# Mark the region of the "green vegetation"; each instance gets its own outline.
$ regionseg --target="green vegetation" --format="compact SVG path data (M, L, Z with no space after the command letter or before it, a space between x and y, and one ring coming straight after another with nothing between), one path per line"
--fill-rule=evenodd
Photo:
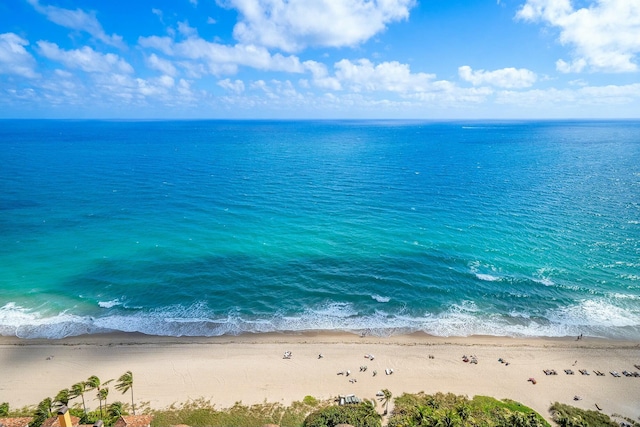
M184 424L195 427L224 427L231 426L256 427L268 424L275 424L285 426L302 426L305 419L309 413L315 410L327 407L333 403L329 401L320 401L308 395L300 402L294 402L289 408L277 403L266 403L247 406L238 401L233 407L218 411L211 402L201 399L177 405L173 405L166 410L154 411L154 419L151 426L162 426Z
M334 427L339 424L348 424L358 427L382 427L382 418L376 409L376 400L369 400L358 404L338 406L331 400L319 400L311 396L306 397L288 406L266 402L254 405L243 405L240 401L230 408L217 410L212 402L202 399L174 405L165 410L151 411L147 402L139 406L140 412L154 415L152 427L183 424L195 427L259 427L270 423L285 427ZM533 410L517 402L508 399L500 400L485 396L476 396L472 399L452 394L437 393L433 395L405 393L394 399L394 408L388 419L387 427L550 427L549 423ZM70 414L80 418L80 424L93 424L101 418L107 427L112 426L121 415L126 415L133 406L117 401L107 405L106 398L109 391L100 393L112 380L103 383L93 375L87 381L75 384L69 389L63 389L53 398L46 397L37 406L11 410L8 403L0 403L0 417L30 416L34 418L29 427L40 427L47 418L54 416L57 409L84 395L86 391L97 390L101 408L87 413L83 400L70 407ZM596 427L619 426L609 416L596 411L584 410L555 402L550 409L553 420L561 427ZM119 378L116 388L123 393L132 390L134 376L129 371ZM392 395L386 388L379 397L386 416ZM614 415L633 427L640 426L638 422L620 415Z
M438 427L443 426L450 427L459 426L510 427L549 427L549 425L538 413L527 407L511 400L500 401L486 396L477 396L470 400L466 397L449 394L438 393L434 395L418 394L405 394L395 399L395 407L388 423L388 427Z
M355 427L381 427L381 417L375 409L375 403L370 401L365 401L358 404L338 406L333 405L316 411L310 414L304 421L303 427L334 427L340 424L349 424Z
M387 389L384 389L380 391L382 392L383 396L379 398L382 404L385 408L384 412L384 416L388 414L388 406L391 400L392 396L392 392Z
M553 420L561 427L589 427L593 426L602 427L616 427L620 425L613 421L612 421L609 416L593 410L584 410L556 402L551 406L550 410Z
M62 389L53 398L47 397L34 407L25 407L18 410L10 410L8 402L0 404L0 417L34 417L29 427L40 427L46 419L55 416L59 408L63 406L68 406L70 415L80 418L80 424L92 424L101 419L107 427L112 426L121 415L128 415L129 405L117 401L107 405L107 397L109 393L107 385L114 380L109 380L102 383L97 376L91 376L87 380L74 384L69 388ZM87 412L84 397L85 393L92 390L96 390L100 406L99 410ZM120 379L115 388L125 393L133 388L133 376L129 370ZM79 397L83 400L72 406L72 401ZM131 407L133 409L133 399Z
M119 391L123 394L130 390L131 392L131 401L133 414L135 415L135 408L133 390L133 375L131 371L128 371L119 377L118 382L115 387Z

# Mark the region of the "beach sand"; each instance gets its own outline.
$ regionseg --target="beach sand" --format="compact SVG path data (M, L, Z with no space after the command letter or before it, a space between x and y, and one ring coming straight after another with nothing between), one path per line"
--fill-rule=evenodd
M362 398L373 398L380 389L387 388L396 396L406 392L450 392L471 397L477 394L516 400L532 408L549 419L548 407L556 401L595 411L597 404L607 415L616 413L637 419L640 415L640 378L611 376L610 371L638 371L633 364L640 364L640 343L589 338L531 339L488 337L443 338L419 334L387 337L364 337L343 333L308 333L304 334L263 334L210 338L183 338L153 337L136 334L111 334L76 337L59 340L25 340L0 336L0 402L8 402L12 408L36 404L46 397L53 397L60 390L96 374L102 381L118 377L127 370L133 371L136 402L150 402L152 409L162 409L174 403L203 398L212 402L219 408L226 408L240 401L245 404L268 402L290 403L310 395L324 400L351 393ZM130 402L130 394L122 395L112 385L108 400ZM89 406L97 407L94 391L85 397ZM476 356L478 364L462 361L463 355ZM543 369L555 369L559 375L546 376ZM592 375L581 375L579 369L587 369ZM282 357L286 351L293 353L289 360ZM566 375L563 369L573 369L574 375ZM349 377L337 374L348 370L352 371ZM594 370L605 372L606 376L595 376ZM366 372L359 372L362 365L368 366ZM386 375L385 369L393 369L393 374ZM373 361L364 355L374 355Z

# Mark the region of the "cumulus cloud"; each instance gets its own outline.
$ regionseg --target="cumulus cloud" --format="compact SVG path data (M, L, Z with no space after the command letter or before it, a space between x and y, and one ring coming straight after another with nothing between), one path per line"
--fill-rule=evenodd
M161 72L166 75L173 76L177 76L177 71L176 67L172 63L172 62L165 59L158 57L154 52L148 57L146 58L146 62L149 67L156 70Z
M219 86L227 90L237 93L241 93L245 90L245 86L243 82L244 81L239 80L231 81L229 78L222 80L217 83L218 85Z
M60 62L70 68L76 68L87 72L96 73L109 73L114 72L130 74L134 71L131 65L117 55L109 53L103 54L95 51L91 48L86 46L82 48L73 50L68 50L60 49L57 44L45 41L38 41L37 44L41 54L49 59Z
M625 85L583 86L577 89L560 89L556 88L529 90L530 91L506 91L500 92L496 98L497 103L516 105L520 107L544 107L565 108L580 105L608 106L617 105L622 106L640 100L640 83Z
M178 42L168 37L150 36L152 37L141 37L138 42L140 46L159 50L168 56L188 59L196 61L202 61L206 66L206 72L215 75L232 74L236 73L239 66L245 66L265 71L279 71L297 73L303 72L304 68L296 56L285 56L281 54L272 54L265 48L260 46L239 44L230 46L207 41L197 36L193 36Z
M29 78L35 78L39 76L34 70L36 62L32 55L24 47L30 44L28 41L20 37L14 33L5 33L0 35L0 74L13 74Z
M122 37L116 34L108 35L105 32L94 13L87 13L80 9L73 10L47 5L40 4L39 0L27 0L35 9L38 12L46 16L48 20L69 29L86 32L95 38L107 44L118 47L123 47Z
M526 69L507 68L491 71L479 70L475 71L467 65L459 67L458 71L460 78L477 86L488 84L494 86L504 88L524 88L532 86L538 78L535 73Z
M342 87L338 79L332 76L330 76L327 68L325 64L312 60L308 60L303 63L304 68L310 72L311 72L313 79L313 83L316 87L333 90L340 90Z
M409 66L395 61L389 62L384 62L374 65L369 59L361 59L354 62L344 59L335 64L336 72L336 78L342 83L349 86L354 92L367 91L415 92L421 92L429 90L436 75L422 73L411 73Z
M556 64L559 72L580 72L587 68L597 71L622 72L638 71L638 65L635 61L637 55L640 51L640 3L636 0L591 0L588 7L574 9L570 0L528 0L517 13L517 18L534 22L543 22L560 29L560 43L573 47L573 61L568 62L561 59Z
M408 18L410 9L414 6L416 0L217 0L220 5L238 10L240 14L240 20L234 28L234 35L241 43L259 45L291 52L299 51L308 46L327 46L331 47L352 46L364 42L385 29L388 24Z

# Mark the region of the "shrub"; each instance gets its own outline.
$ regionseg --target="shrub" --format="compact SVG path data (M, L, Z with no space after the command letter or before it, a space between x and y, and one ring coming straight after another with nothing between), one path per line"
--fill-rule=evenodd
M355 405L331 406L318 410L310 414L304 421L303 427L333 427L339 424L349 424L355 427L381 427L381 417L376 411L374 406L369 402L364 402Z
M531 409L517 402L509 400L501 401L487 396L476 396L471 400L464 396L458 396L451 393L430 395L419 393L417 394L404 394L395 399L395 407L392 415L389 420L388 427L398 427L410 425L418 427L478 425L493 427L511 427L515 426L530 427L548 427L549 425L541 416Z
M611 420L610 417L605 414L591 410L585 410L556 402L551 406L550 410L553 419L561 427L616 427L619 425Z

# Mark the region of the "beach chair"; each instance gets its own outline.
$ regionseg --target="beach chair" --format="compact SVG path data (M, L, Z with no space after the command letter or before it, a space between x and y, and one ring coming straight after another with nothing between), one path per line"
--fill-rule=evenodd
M582 369L578 371L583 375L590 375L588 371L586 369Z
M574 372L570 369L566 369L564 370L567 375L574 375Z
M610 374L614 377L618 378L622 376L616 371L610 371Z

